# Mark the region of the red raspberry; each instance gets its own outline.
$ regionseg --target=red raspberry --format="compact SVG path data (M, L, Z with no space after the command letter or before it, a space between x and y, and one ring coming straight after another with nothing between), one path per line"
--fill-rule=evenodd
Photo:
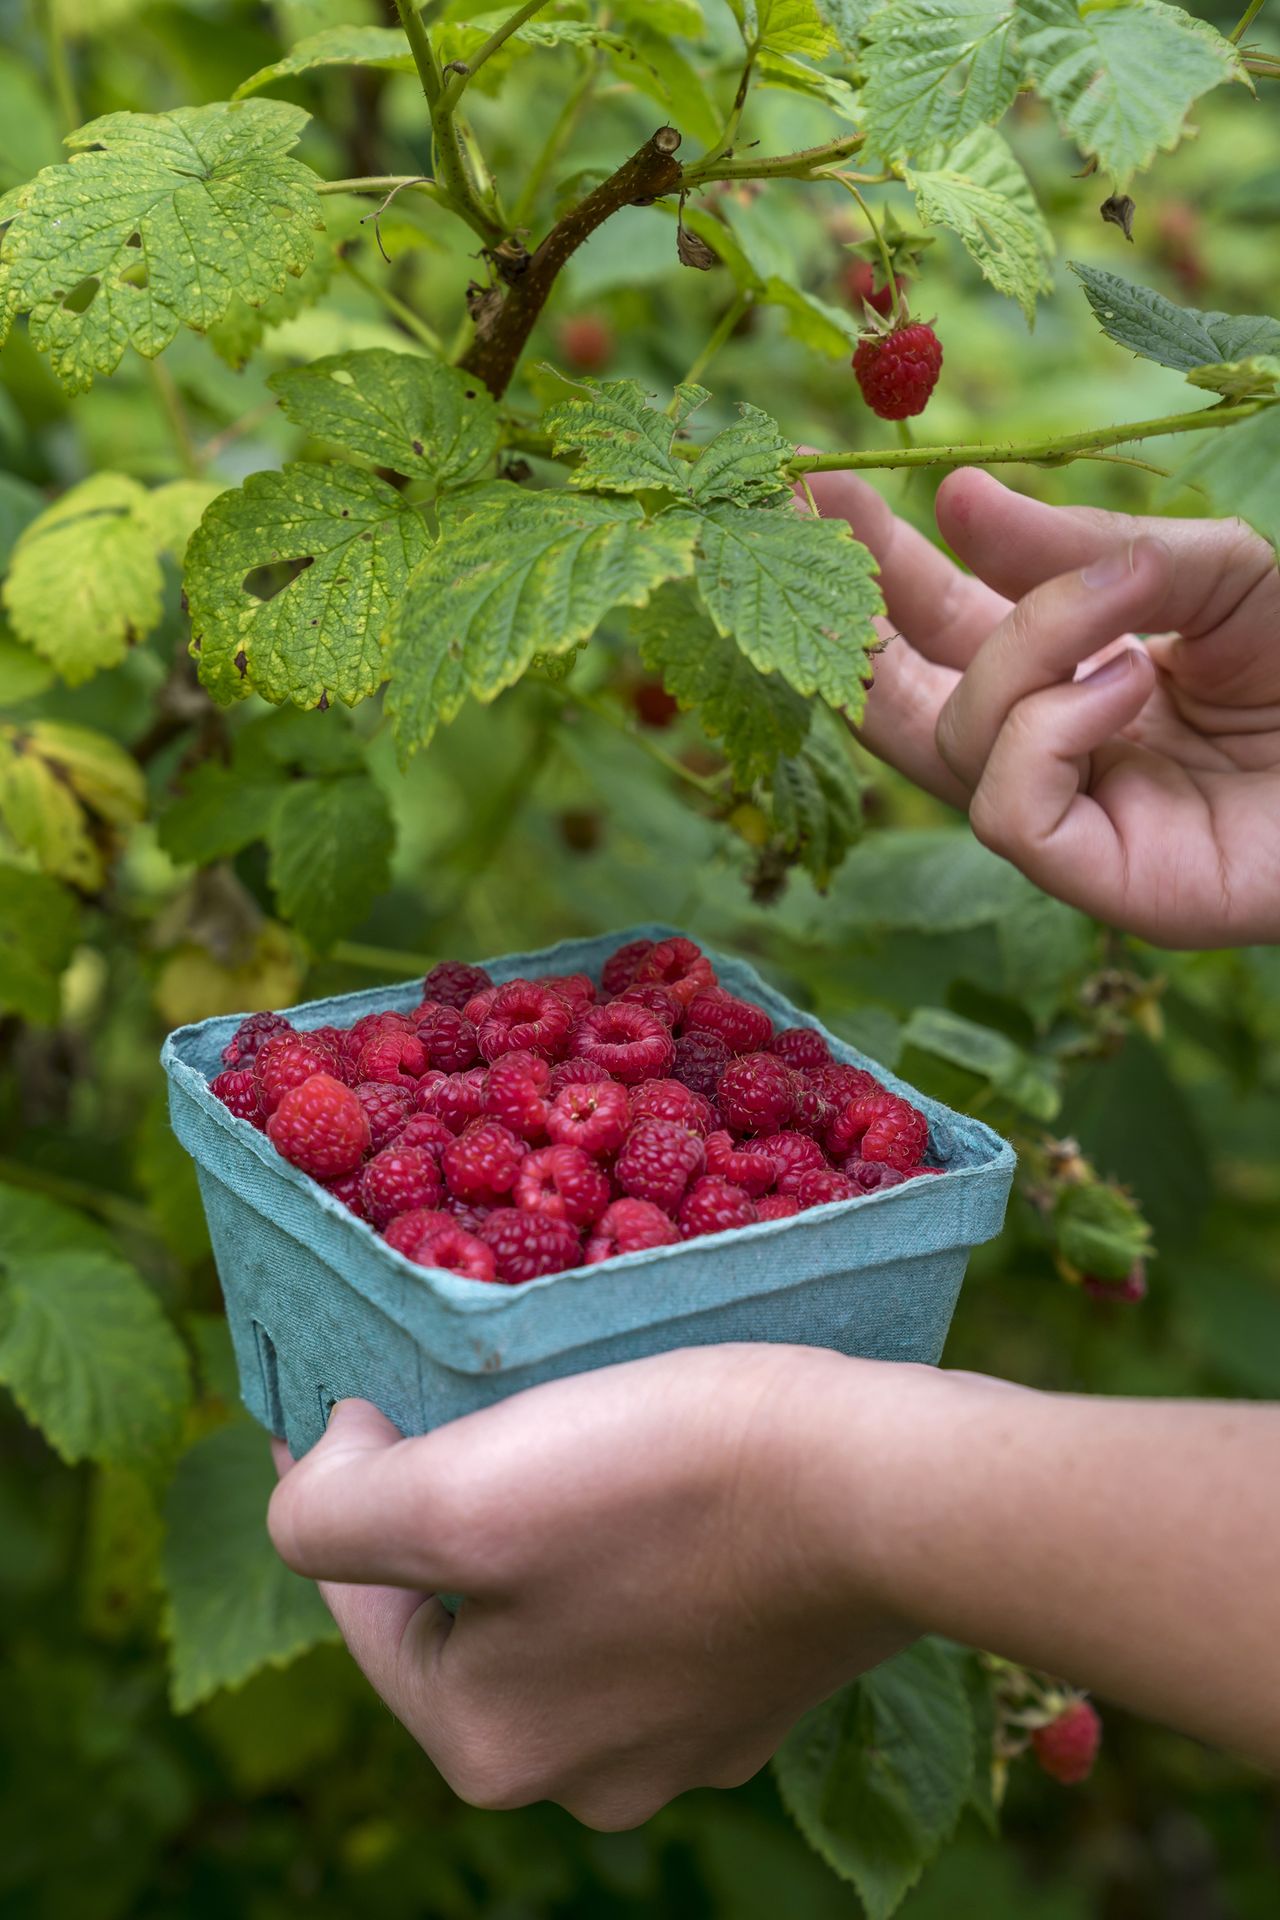
M414 1095L406 1088L383 1081L373 1080L357 1084L354 1091L366 1114L370 1125L371 1149L375 1154L389 1144L403 1128L413 1110Z
M529 1050L549 1059L557 1058L566 1051L573 1022L573 1008L560 994L538 982L515 980L499 988L479 1028L479 1047L485 1060L492 1062L504 1054L517 1050Z
M655 983L632 984L615 998L619 1001L639 1004L655 1015L669 1029L673 1029L684 1013L683 1005L669 988Z
M361 1182L364 1168L358 1167L345 1174L320 1184L358 1218L368 1220L361 1193Z
M856 1152L841 1162L842 1169L863 1194L888 1189L904 1183L911 1178L910 1174L883 1163L863 1160Z
M436 1006L427 1011L419 1010L417 1035L425 1050L429 1066L447 1072L463 1071L475 1063L479 1052L475 1027L458 1010L445 1006Z
M700 991L715 984L716 977L710 961L692 941L680 936L659 943L640 960L633 977L634 984L656 983L666 986L684 1006L688 1005Z
M721 1039L732 1054L749 1054L768 1048L772 1035L772 1023L765 1011L720 989L698 994L688 1009L685 1022L685 1033L710 1033Z
M497 1278L493 1252L483 1240L465 1230L446 1214L419 1210L401 1216L392 1223L385 1236L388 1242L415 1264L448 1271L479 1281L491 1283Z
M266 1037L254 1057L253 1069L265 1115L273 1114L284 1095L316 1074L327 1074L340 1080L344 1077L345 1067L332 1048L323 1042L313 1042L309 1036L291 1031L276 1031Z
M829 1046L817 1029L806 1027L792 1027L777 1032L769 1044L769 1049L795 1071L800 1072L833 1064Z
M725 1067L717 1088L717 1101L722 1118L730 1129L741 1134L773 1134L787 1127L795 1109L795 1092L792 1074L782 1061L768 1053L756 1052L743 1055Z
M443 1150L442 1165L449 1192L465 1201L489 1205L496 1205L514 1186L526 1148L509 1129L494 1121L477 1121Z
M809 1137L793 1131L783 1131L752 1142L752 1151L767 1154L775 1164L777 1191L786 1194L795 1194L802 1174L814 1169L825 1169L828 1163L820 1145Z
M370 1143L369 1121L354 1092L329 1073L319 1072L284 1093L267 1124L266 1132L281 1156L316 1179L329 1179L351 1171L363 1160Z
M572 1054L589 1060L604 1074L630 1086L665 1074L674 1057L674 1045L669 1031L657 1017L636 1003L617 1001L588 1009L581 1018L572 1040Z
M806 1074L793 1074L794 1109L791 1125L794 1130L821 1140L838 1110L837 1105L823 1092L812 1084Z
M604 964L601 976L602 991L610 998L617 996L634 982L639 965L653 950L656 943L646 938L626 944L616 950Z
M571 1225L546 1214L504 1206L489 1213L479 1228L479 1236L493 1250L498 1280L510 1285L520 1284L550 1273L562 1271L581 1264L582 1252L578 1234Z
M663 1210L645 1199L629 1198L616 1201L607 1209L585 1248L584 1264L591 1265L628 1253L644 1251L676 1242L680 1236L675 1224Z
M472 1205L447 1194L441 1203L441 1210L452 1223L461 1227L467 1232L479 1235L482 1226L495 1210L486 1206Z
M697 1180L689 1190L679 1209L678 1218L682 1236L687 1239L705 1234L718 1233L753 1224L758 1217L755 1203L742 1188L715 1177L704 1177Z
M318 1042L323 1042L332 1047L339 1057L345 1060L346 1052L347 1031L332 1025L323 1025L309 1031L309 1038Z
M389 1009L366 1014L360 1017L348 1031L346 1038L348 1050L357 1057L367 1043L374 1037L389 1032L412 1034L416 1029L416 1016Z
M587 1059L571 1057L554 1065L552 1069L549 1090L550 1095L553 1099L569 1085L600 1084L604 1078L600 1069Z
M430 970L424 981L423 998L462 1011L473 996L491 986L491 979L485 969L452 960L447 960L439 963Z
M527 1154L521 1165L512 1193L517 1207L566 1221L578 1228L590 1226L603 1214L611 1199L609 1180L592 1159L577 1146L556 1145Z
M864 336L855 350L852 364L863 398L874 413L882 419L898 420L919 415L925 408L937 382L943 362L943 349L932 327L925 323L909 322L887 332Z
M672 1075L691 1090L714 1100L720 1076L732 1057L724 1042L711 1033L683 1033L676 1043Z
M630 1101L633 1120L658 1119L672 1122L704 1137L716 1126L715 1114L708 1100L674 1079L655 1079L643 1082L631 1091Z
M598 1079L590 1083L566 1085L556 1096L548 1112L546 1130L553 1144L575 1146L594 1156L607 1156L621 1146L631 1125L630 1104L626 1090L615 1082Z
M1139 1259L1124 1278L1117 1281L1086 1273L1081 1276L1082 1287L1090 1297L1122 1304L1137 1304L1145 1299L1149 1290L1145 1263ZM942 1171L931 1169L920 1169L925 1172Z
M631 1130L617 1160L615 1174L618 1183L628 1195L650 1201L673 1214L692 1179L702 1173L705 1163L703 1143L684 1128L662 1121L642 1121Z
M411 1028L387 1026L372 1035L361 1048L357 1063L359 1081L379 1081L414 1089L420 1076L427 1070L430 1064L425 1046Z
M597 997L595 985L587 974L580 972L568 975L544 977L539 981L540 985L556 992L574 1008L594 1003Z
M361 1192L366 1218L381 1228L399 1214L438 1205L443 1186L439 1161L428 1147L403 1147L396 1145L385 1149L369 1160L363 1170Z
M799 1202L794 1194L774 1194L766 1196L757 1202L757 1217L760 1221L794 1217L800 1212Z
M478 1029L487 1015L500 989L495 984L481 990L470 998L462 1010L465 1018Z
M389 1144L394 1144L398 1149L424 1148L430 1151L439 1163L444 1149L454 1137L449 1127L436 1115L425 1113L411 1114L400 1131Z
M484 1112L527 1141L542 1140L547 1132L548 1106L537 1080L523 1063L533 1057L526 1054L512 1054L501 1057L487 1072L484 1090ZM545 1062L539 1060L538 1064L542 1069L542 1086L550 1079Z
M883 1090L872 1074L843 1062L833 1062L828 1065L809 1071L805 1076L806 1083L817 1089L839 1109L845 1107L852 1101Z
M419 1091L418 1098L419 1111L435 1115L455 1134L460 1134L465 1127L484 1114L486 1069L474 1068L461 1073L447 1076Z
M259 1085L251 1067L225 1069L210 1082L210 1089L231 1113L261 1129L265 1118Z
M1096 1710L1088 1700L1081 1698L1072 1702L1049 1725L1033 1730L1031 1740L1036 1759L1044 1772L1064 1786L1082 1783L1092 1770L1101 1741L1102 1723Z
M795 1191L800 1207L805 1209L860 1197L862 1190L850 1176L836 1170L824 1167L811 1169L800 1174Z
M904 1100L888 1092L881 1091L850 1103L831 1124L826 1135L827 1150L837 1159L844 1157L856 1146L862 1159L882 1162L906 1172L920 1163L928 1146L928 1125L926 1117Z
M242 1021L220 1056L225 1067L243 1066L251 1063L265 1040L274 1032L292 1031L291 1023L283 1015L273 1012L260 1012L249 1015Z
M457 1222L451 1214L443 1209L420 1208L396 1217L382 1233L387 1244L410 1259L414 1258L414 1250L423 1237L442 1228L455 1226Z
M737 1149L731 1135L725 1130L710 1132L705 1140L707 1173L740 1187L754 1198L764 1194L774 1185L778 1170L772 1156L757 1150L758 1142L746 1151Z

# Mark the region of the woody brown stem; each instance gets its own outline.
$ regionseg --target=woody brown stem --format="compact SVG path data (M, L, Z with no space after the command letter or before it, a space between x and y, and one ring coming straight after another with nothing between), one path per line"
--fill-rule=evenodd
M567 212L514 274L500 309L477 328L477 336L461 364L484 383L495 398L502 396L515 372L522 351L559 275L574 252L612 215L628 205L647 204L678 189L682 170L675 156L681 135L670 126L661 128L613 174Z

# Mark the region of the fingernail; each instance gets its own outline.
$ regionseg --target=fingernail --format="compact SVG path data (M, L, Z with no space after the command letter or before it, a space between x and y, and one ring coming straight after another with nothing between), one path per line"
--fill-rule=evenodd
M1134 549L1132 544L1104 555L1087 566L1080 574L1081 583L1088 588L1095 589L1117 586L1127 580L1133 573L1133 559Z
M1082 678L1077 684L1092 689L1103 689L1117 684L1129 675L1137 664L1137 657L1134 649L1128 648Z

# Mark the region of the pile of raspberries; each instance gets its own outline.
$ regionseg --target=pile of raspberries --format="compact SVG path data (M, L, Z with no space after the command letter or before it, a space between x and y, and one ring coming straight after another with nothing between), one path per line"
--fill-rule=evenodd
M212 1089L232 1113L264 1131L279 1153L318 1182L414 1263L504 1285L850 1199L942 1170L923 1164L929 1141L926 1117L860 1069L835 1062L820 1033L801 1026L776 1032L765 1010L722 989L706 956L687 938L628 943L606 961L598 986L584 974L494 984L483 969L450 960L432 968L415 1011L366 1014L349 1029L297 1030L279 1013L252 1014L229 1042Z

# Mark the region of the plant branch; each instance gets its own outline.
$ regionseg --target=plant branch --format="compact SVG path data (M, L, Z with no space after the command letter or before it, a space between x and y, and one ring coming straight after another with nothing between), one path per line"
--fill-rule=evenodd
M315 190L322 195L342 193L359 194L378 193L386 197L408 190L423 193L444 210L463 220L486 244L492 238L493 228L491 221L472 206L460 203L436 181L428 177L403 175L399 176L369 176L321 182Z
M531 255L522 261L498 310L478 324L476 337L460 365L481 379L495 397L502 397L515 371L519 358L557 277L571 256L603 223L624 206L649 203L678 189L682 171L675 156L681 137L672 127L662 127L609 178L566 212Z
M480 46L468 61L456 64L443 92L442 105L445 111L451 111L457 104L470 80L530 18L549 4L549 0L525 0L525 4L520 7Z
M483 204L450 106L446 101L444 84L436 54L414 0L393 0L396 13L405 32L428 106L433 131L436 168L457 210L473 229L489 242L495 243L503 238L503 225L492 208Z
M1239 22L1228 38L1234 43L1239 44L1244 34L1262 9L1265 0L1252 0Z
M787 178L806 180L826 177L825 170L854 155L865 142L865 134L856 132L819 146L781 155L756 157L749 152L739 157L731 155L720 158L708 155L684 169L682 185L688 191L716 180L742 180Z
M738 132L749 93L756 60L760 49L760 42L758 36L747 43L746 56L733 103L720 136L699 164L709 166L731 154Z
M881 229L867 202L857 186L849 176L841 172L833 175L855 200L868 224L875 239L881 262L885 286L891 293L891 317L896 323L902 316L902 303L897 277L894 271L892 259Z

